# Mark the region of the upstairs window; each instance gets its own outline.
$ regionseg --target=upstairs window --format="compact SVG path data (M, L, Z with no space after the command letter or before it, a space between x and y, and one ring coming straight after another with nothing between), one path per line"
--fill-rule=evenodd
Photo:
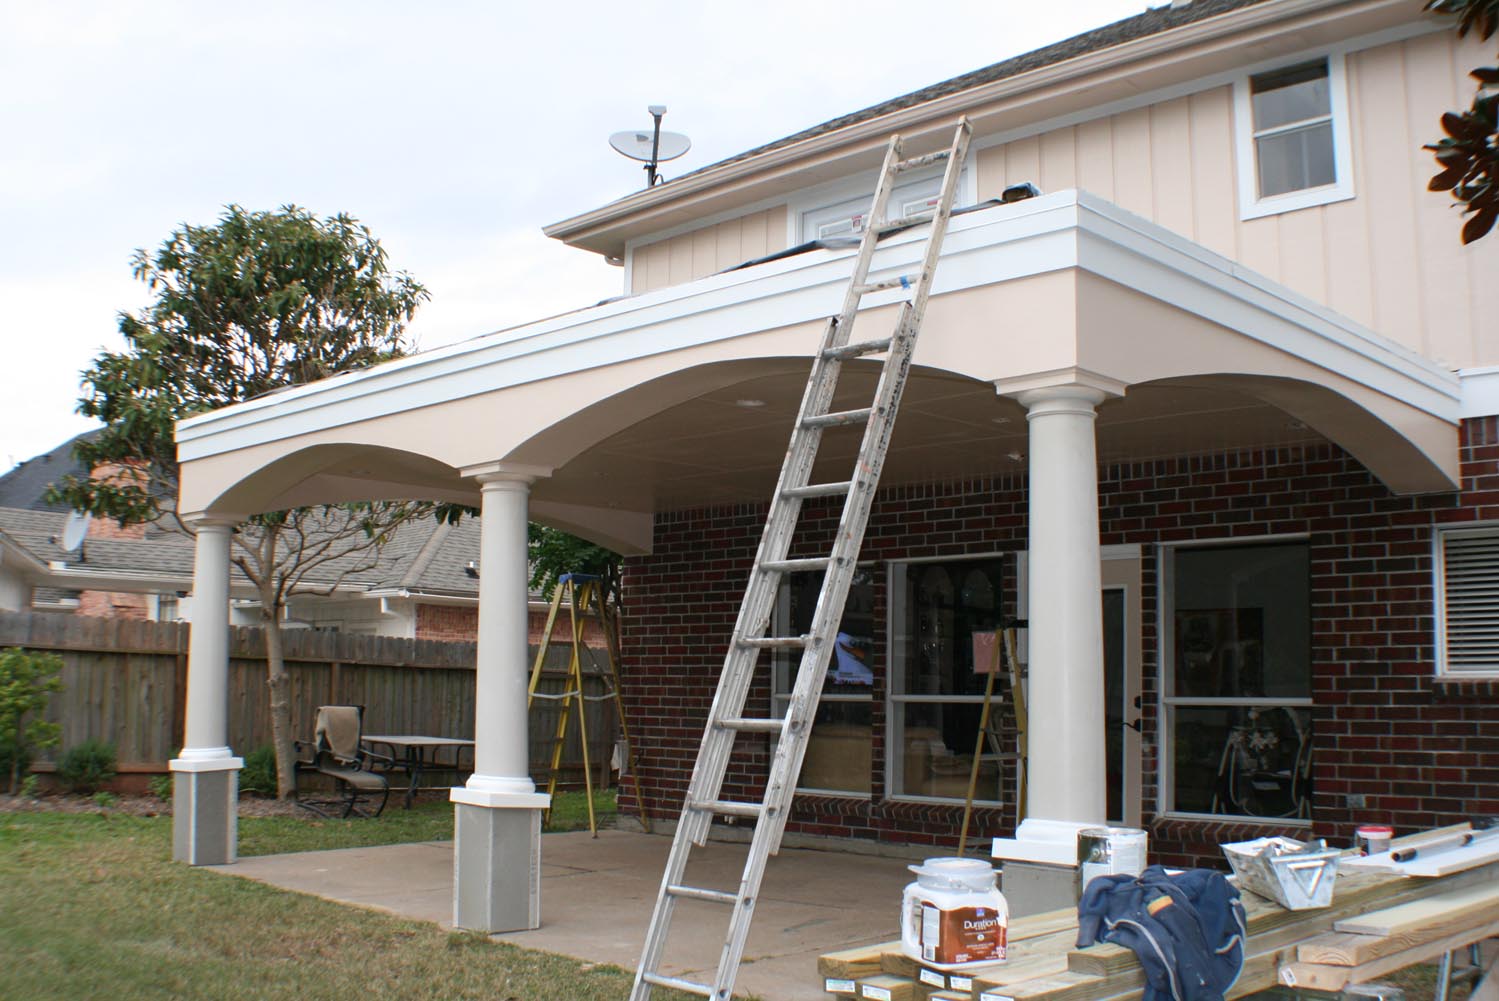
M1239 152L1241 216L1247 219L1352 198L1346 91L1341 57L1326 57L1247 76L1236 88L1236 110Z
M800 241L809 241L861 236L867 224L873 189L830 204L820 205L800 212ZM924 219L934 214L940 192L941 176L940 170L928 177L898 185L893 189L887 211L889 218Z

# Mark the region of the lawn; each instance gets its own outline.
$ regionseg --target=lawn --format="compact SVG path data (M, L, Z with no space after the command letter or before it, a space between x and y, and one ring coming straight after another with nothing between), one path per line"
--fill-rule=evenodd
M618 967L598 966L338 904L170 862L171 818L35 812L0 816L0 999L211 999L313 1001L404 999L460 999L562 1001L627 998L631 975ZM244 854L443 839L451 834L451 806L433 802L408 812L396 808L377 821L329 821L298 817L244 818L241 828ZM552 818L560 826L587 826L581 795Z

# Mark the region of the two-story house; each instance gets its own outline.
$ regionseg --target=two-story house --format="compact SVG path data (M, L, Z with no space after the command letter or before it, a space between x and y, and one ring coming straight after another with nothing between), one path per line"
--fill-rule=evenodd
M183 422L181 511L199 520L199 586L218 585L226 528L236 517L293 503L410 495L483 503L477 770L457 803L457 923L491 929L535 924L534 891L495 874L539 852L524 753L524 534L528 516L627 553L626 687L650 810L668 818L678 812L812 353L842 294L872 184L889 135L900 132L912 153L945 146L960 115L976 128L953 220L843 626L860 664L829 673L789 830L811 835L948 846L955 840L975 747L983 678L974 671L972 634L1021 617L1030 709L1026 817L1017 817L1017 768L981 760L977 832L1005 837L1002 854L1042 861L1066 854L1069 826L1109 821L1147 828L1160 861L1217 860L1220 841L1277 830L1347 837L1361 820L1412 828L1499 810L1499 592L1499 281L1499 237L1463 247L1450 199L1425 191L1440 112L1468 103L1468 70L1492 54L1410 0L1193 0L1164 7L820 125L547 227L548 234L622 264L625 296L615 301ZM193 658L189 733L178 776L194 826L179 838L178 856L197 862L233 857L233 761L220 740L221 656L207 631ZM747 733L738 744L728 792L752 797L765 773L770 737ZM792 668L767 654L747 712L783 712ZM835 526L834 504L806 501L796 553L816 553ZM873 262L878 276L912 268L921 228L886 237ZM775 628L801 626L816 580L787 575ZM938 185L935 174L912 173L895 195L902 215L923 211ZM816 479L840 480L858 439L828 437ZM873 297L859 331L879 337L903 293ZM857 370L843 382L852 401L872 380ZM1006 203L1000 196L1027 183L1041 193Z

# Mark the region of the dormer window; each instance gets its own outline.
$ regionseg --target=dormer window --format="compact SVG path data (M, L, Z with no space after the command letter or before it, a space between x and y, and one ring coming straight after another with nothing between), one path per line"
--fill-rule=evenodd
M862 191L858 195L829 204L821 205L801 212L800 242L861 236L866 226L870 202L870 191ZM903 218L918 219L930 217L935 211L941 184L941 172L934 172L932 176L900 185L891 192L888 214L891 219Z
M1236 107L1241 218L1248 219L1342 200L1353 196L1349 158L1348 109L1341 56L1333 55L1249 75L1236 85Z

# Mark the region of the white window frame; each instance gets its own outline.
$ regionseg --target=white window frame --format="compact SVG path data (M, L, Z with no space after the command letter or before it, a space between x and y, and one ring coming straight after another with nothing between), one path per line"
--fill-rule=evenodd
M854 216L867 215L878 179L877 171L864 173L804 190L787 203L787 246L792 247L819 239L818 228ZM887 214L892 218L900 218L904 204L935 195L939 190L944 167L937 165L903 177L892 191ZM977 177L970 161L960 169L956 207L971 205L977 201ZM857 237L863 233L860 229L842 236Z
M1234 123L1240 219L1247 220L1348 200L1354 197L1352 149L1346 63L1343 51L1337 49L1322 56L1305 56L1268 66L1257 66L1234 80ZM1250 78L1315 61L1320 58L1327 60L1330 120L1332 128L1335 181L1330 184L1264 197L1259 196L1254 122Z
M791 673L793 658L799 661L801 654L778 651L774 660L770 698L772 717L779 719L784 718L791 696ZM790 631L790 589L785 585L783 577L783 583L777 589L772 618L772 635L787 635ZM862 800L870 800L873 792L866 792L796 785L794 793ZM819 705L825 703L864 703L871 706L871 737L873 733L872 691L861 694L835 693L822 693L819 697ZM872 573L879 569L876 561L860 561L857 566ZM771 742L772 753L778 738L773 736ZM871 587L878 587L878 581L876 576L871 582ZM872 771L874 764L872 757L867 764Z
M1453 538L1489 537L1499 541L1499 522L1466 523L1459 526L1437 526L1433 533L1433 557L1432 561L1434 616L1434 673L1437 678L1449 681L1484 681L1499 678L1499 661L1489 668L1469 669L1452 669L1447 662L1446 554L1446 540ZM1495 609L1499 612L1499 600Z
M1311 827L1313 820L1303 818L1274 818L1235 814L1218 814L1176 810L1174 802L1174 719L1172 712L1176 707L1203 708L1267 705L1298 709L1313 709L1313 697L1276 699L1176 697L1173 692L1175 653L1175 579L1174 556L1178 550L1192 548L1226 548L1232 546L1258 546L1295 543L1310 544L1310 534L1294 533L1245 537L1192 540L1156 544L1156 563L1158 575L1157 634L1157 814L1168 819L1175 819L1250 824L1262 823L1293 827ZM1309 672L1314 670L1314 664L1308 663Z
M907 704L982 704L984 695L897 695L897 690L904 687L904 663L899 654L897 627L897 610L903 607L905 584L904 569L910 565L1006 559L1012 551L955 554L888 561L886 565L886 648L887 653L884 736L885 746L885 799L889 801L950 805L963 802L961 798L928 796L893 792L897 776L904 776L904 725L903 706ZM1005 801L975 798L974 806L1003 807Z

